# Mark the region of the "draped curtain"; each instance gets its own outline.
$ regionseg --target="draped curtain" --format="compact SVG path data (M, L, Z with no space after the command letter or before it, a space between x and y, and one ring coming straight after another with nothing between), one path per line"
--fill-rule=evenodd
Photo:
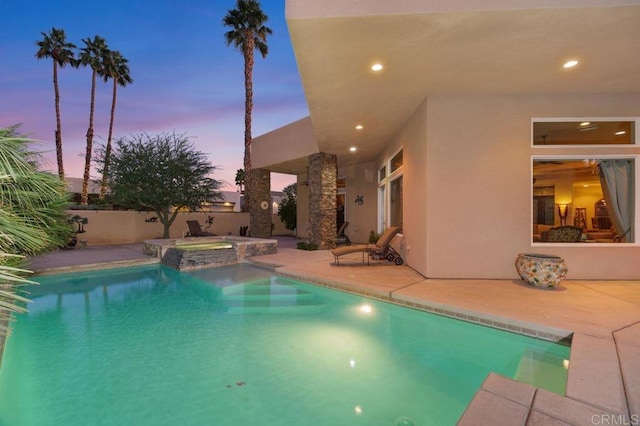
M616 231L620 236L623 242L631 243L634 242L635 234L634 212L635 202L634 196L635 192L633 159L614 159L612 160L600 160L599 165L601 183L605 200L607 204L607 209Z

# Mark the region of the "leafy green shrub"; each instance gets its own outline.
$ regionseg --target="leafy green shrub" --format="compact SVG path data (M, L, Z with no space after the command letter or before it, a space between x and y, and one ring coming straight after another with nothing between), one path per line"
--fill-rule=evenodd
M303 250L313 251L318 249L318 245L316 243L307 241L297 242L297 248Z

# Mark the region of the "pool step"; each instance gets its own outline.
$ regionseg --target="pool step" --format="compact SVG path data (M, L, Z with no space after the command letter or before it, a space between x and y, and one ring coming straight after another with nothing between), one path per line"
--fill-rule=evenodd
M556 355L529 349L527 349L522 356L516 373L514 379L521 382L530 384L534 386L548 390L561 395L565 394L566 383L567 379L567 369L565 366L565 359Z
M238 313L242 312L261 313L284 313L289 314L293 313L300 314L308 314L322 312L326 308L325 304L312 300L297 300L293 302L286 300L245 300L243 301L232 301L225 303L228 313Z
M313 313L323 311L326 305L319 301L313 293L298 288L292 285L278 284L272 279L265 279L252 282L224 287L222 291L222 299L229 312L286 313Z

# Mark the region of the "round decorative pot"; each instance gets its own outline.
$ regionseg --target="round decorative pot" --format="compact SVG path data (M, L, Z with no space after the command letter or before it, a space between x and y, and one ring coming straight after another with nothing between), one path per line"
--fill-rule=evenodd
M536 287L543 288L554 288L559 285L562 280L565 276L568 270L564 259L558 256L542 254L526 254L520 253L517 258L515 264L516 269L520 277L527 283Z

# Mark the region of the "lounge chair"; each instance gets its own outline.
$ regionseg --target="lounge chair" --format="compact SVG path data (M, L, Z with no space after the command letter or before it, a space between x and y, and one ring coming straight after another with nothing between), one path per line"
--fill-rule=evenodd
M347 245L351 245L351 242L349 238L345 233L345 231L349 223L349 222L344 221L337 232L336 239L334 243L335 246Z
M400 227L390 227L384 231L375 244L365 244L342 246L332 249L332 254L334 255L335 263L339 266L339 258L344 255L354 253L362 253L362 261L364 264L365 254L367 255L367 264L369 264L369 257L373 254L389 259L392 255L393 256L392 260L399 265L403 263L401 258L390 245L391 241L396 234L400 232Z
M198 221L192 220L187 220L187 224L189 228L189 235L193 237L213 236L217 235L211 232L203 231Z

